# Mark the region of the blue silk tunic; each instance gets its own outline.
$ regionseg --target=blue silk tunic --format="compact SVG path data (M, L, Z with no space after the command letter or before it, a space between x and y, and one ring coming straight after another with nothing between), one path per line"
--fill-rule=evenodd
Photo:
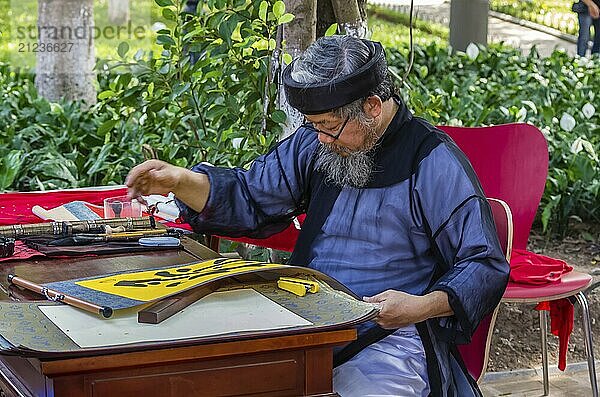
M267 154L256 159L249 170L220 168L197 164L192 170L208 174L211 191L205 209L199 214L178 201L184 217L198 232L233 236L265 237L285 229L294 215L307 211L307 221L319 207L329 208L323 222L303 254L303 264L327 274L343 283L359 297L374 295L389 289L420 295L435 290L447 291L454 316L428 320L419 333L428 356L427 368L432 395L455 396L480 395L475 384L462 368L452 352L455 344L468 342L479 321L498 304L507 283L509 268L498 242L489 206L469 162L447 135L421 119L414 117L397 97L400 108L379 142L375 152L375 166L371 180L365 188L344 187L333 196L320 193L329 188L315 170L314 156L319 144L316 132L303 126ZM359 326L359 338L378 326L370 321Z

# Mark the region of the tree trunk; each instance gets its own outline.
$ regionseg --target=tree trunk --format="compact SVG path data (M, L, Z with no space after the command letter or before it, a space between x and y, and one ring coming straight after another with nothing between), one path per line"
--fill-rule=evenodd
M316 37L322 37L330 26L336 22L334 10L330 0L318 0L317 5L317 17Z
M286 43L285 51L295 59L316 39L317 5L317 0L285 0L286 11L295 15L295 19L291 22L285 25L283 31L283 38ZM283 87L279 88L279 108L285 112L288 116L282 139L288 136L292 133L301 125L303 118L301 114L287 103Z
M367 32L367 26L366 22L363 18L357 0L331 0L337 23L338 23L338 29L340 33L361 38L366 36Z
M295 15L295 19L284 26L284 40L286 40L286 50L294 59L311 44L316 38L317 4L317 0L285 0L286 11Z
M40 95L51 101L66 100L81 100L85 102L85 106L92 106L96 101L96 93L93 83L95 75L93 70L95 62L94 39L93 0L39 0L38 7L38 21L39 33L38 42L41 50L37 54L36 76L35 83Z
M116 25L125 25L130 19L130 13L129 0L109 0L108 7L108 13L109 23Z
M488 23L489 0L452 0L450 12L450 44L454 51L465 51L470 42L487 45Z
M318 0L317 11L318 18L317 21L317 37L322 37L330 26L338 21L336 17L332 3L332 0ZM366 21L367 20L366 7L366 0L359 0L357 1L360 12L361 20ZM343 29L340 33L344 33Z

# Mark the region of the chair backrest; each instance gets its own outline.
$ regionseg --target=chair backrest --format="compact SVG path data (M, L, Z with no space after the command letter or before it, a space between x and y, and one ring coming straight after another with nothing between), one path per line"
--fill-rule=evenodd
M479 382L485 373L488 360L492 334L498 308L497 308L482 320L472 336L471 343L464 345L459 345L458 348L467 369L473 378ZM507 259L509 262L512 249L513 235L513 227L511 209L504 201L492 198L487 198L491 208L500 244Z
M529 234L546 182L548 166L548 154L547 143L541 131L534 126L521 123L484 127L451 127L441 126L440 128L449 134L463 152L467 155L483 187L486 196L501 199L508 204L513 214L514 232L514 239L513 246L518 249L526 249Z

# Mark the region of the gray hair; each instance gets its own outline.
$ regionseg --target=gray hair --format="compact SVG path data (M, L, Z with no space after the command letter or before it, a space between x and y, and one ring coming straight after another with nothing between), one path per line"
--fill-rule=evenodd
M308 85L330 81L351 74L369 61L370 51L366 44L358 38L344 35L336 35L320 38L307 48L294 64L291 76L296 82L303 83ZM362 98L334 110L333 113L340 118L358 119L360 123L365 124L369 123L363 108L365 102L368 97L377 95L383 102L392 97L395 92L394 85L386 65L381 65L385 70L381 71L385 77L383 82Z

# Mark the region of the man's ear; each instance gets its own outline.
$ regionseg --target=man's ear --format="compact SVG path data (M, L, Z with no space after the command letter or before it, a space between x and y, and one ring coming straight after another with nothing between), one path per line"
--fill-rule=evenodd
M375 118L379 116L381 114L382 110L382 102L380 97L375 95L376 96L371 96L367 98L364 104L364 109L365 113L369 115L371 118Z

